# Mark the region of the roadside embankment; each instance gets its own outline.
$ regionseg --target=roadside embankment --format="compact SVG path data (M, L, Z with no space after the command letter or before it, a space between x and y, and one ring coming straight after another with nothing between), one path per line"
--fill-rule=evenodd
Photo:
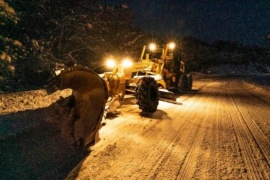
M264 98L269 101L270 101L270 88L269 86L260 84L253 81L246 80L242 81L244 82L244 84L248 90L249 89L252 92Z

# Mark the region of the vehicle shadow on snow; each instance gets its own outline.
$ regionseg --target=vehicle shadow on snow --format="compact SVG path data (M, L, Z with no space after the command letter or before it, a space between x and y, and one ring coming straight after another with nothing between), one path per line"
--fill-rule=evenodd
M181 93L177 91L176 90L172 91L177 97L187 94L197 94L202 88L198 89L193 89L184 93Z
M124 100L122 105L118 108L120 109L114 113L108 113L106 116L106 120L112 120L116 118L120 115L122 114L121 109L122 108L124 108L128 106L128 112L132 112L137 113L141 116L143 117L147 117L148 118L161 120L166 119L166 120L171 119L167 114L166 112L160 109L158 109L154 112L141 112L143 111L139 110L139 106L136 104L136 100L134 96L126 96Z
M54 123L47 121L48 116L52 111L51 107L34 110L29 110L12 114L0 115L0 179L64 179L74 167L86 157L89 153L89 152L74 147L62 137L61 127Z
M140 115L146 117L150 117L148 118L159 120L171 120L171 118L172 117L168 116L167 112L164 111L160 109L158 109L153 113L141 112Z

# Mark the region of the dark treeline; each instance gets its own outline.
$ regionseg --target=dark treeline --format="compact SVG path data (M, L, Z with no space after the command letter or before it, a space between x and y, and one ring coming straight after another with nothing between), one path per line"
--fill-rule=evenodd
M182 39L182 46L184 55L183 59L188 63L188 67L193 71L197 71L204 72L208 69L208 67L214 66L225 65L244 65L249 66L256 65L261 68L261 73L269 73L266 67L266 65L270 66L270 53L269 49L255 46L249 47L251 46L245 46L236 42L217 41L212 44L209 44L192 37L186 37Z
M0 91L5 92L15 90L24 90L34 88L39 88L47 82L46 73L53 69L56 63L61 63L72 62L93 68L100 66L103 62L106 56L115 55L122 57L127 56L131 57L135 60L139 58L141 49L143 45L151 40L155 37L144 32L137 30L133 25L134 16L127 4L117 4L110 1L98 0L79 0L75 1L71 0L62 1L40 0L5 0L0 2ZM180 37L176 39L180 43L182 57L192 71L201 71L209 66L221 64L249 64L254 62L261 63L270 63L270 56L267 49L256 47L246 47L237 43L219 41L213 44L208 44L192 37Z

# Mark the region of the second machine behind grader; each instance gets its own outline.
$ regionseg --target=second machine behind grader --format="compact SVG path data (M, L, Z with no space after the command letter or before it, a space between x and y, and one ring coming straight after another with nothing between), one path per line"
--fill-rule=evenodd
M162 76L163 82L159 81L157 82L160 88L176 91L181 93L185 93L192 89L192 74L187 74L185 64L181 59L180 49L176 47L175 43L171 42L163 46L158 46L153 43L147 46L145 45L143 48L140 59L140 62L147 62L151 64L150 71L146 72L148 74L154 74L152 75L158 74Z

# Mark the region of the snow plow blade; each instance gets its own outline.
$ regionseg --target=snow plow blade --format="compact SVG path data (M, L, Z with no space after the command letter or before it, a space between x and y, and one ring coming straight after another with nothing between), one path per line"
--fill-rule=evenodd
M69 126L71 126L72 132L73 142L76 146L83 147L87 146L98 141L98 134L104 114L105 107L108 97L108 92L107 87L105 81L101 78L93 71L89 69L79 66L75 66L73 67L65 68L60 74L52 79L45 87L48 94L50 94L59 90L67 89L68 88L73 90L72 95L72 103L69 103L70 108L70 112L69 112L73 119Z
M174 93L170 91L169 91L166 89L159 89L159 96L161 100L165 100L176 101L176 97Z

